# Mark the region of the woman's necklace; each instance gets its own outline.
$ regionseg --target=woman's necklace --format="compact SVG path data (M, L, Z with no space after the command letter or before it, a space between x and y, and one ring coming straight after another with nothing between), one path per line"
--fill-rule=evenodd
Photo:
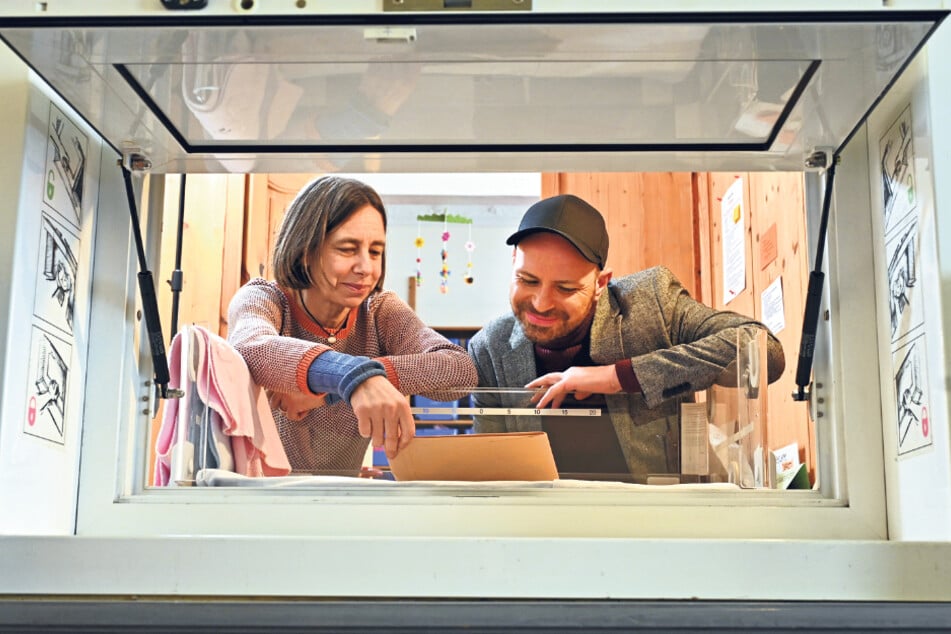
M326 337L329 344L333 344L337 342L337 334L344 326L346 324L349 317L349 311L344 319L343 323L340 327L334 328L327 328L321 324L319 320L311 313L303 299L301 290L297 289L298 298L303 309L313 322L322 330Z

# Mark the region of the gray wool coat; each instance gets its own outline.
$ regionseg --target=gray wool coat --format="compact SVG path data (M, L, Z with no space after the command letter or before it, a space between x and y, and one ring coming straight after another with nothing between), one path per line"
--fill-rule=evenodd
M636 480L644 480L648 474L679 472L679 404L693 400L693 394L717 384L736 385L737 328L751 326L767 329L759 322L731 311L717 311L693 299L669 269L659 266L611 281L598 301L592 325L590 355L595 364L608 365L629 357L643 393L607 395L605 399L627 463ZM479 387L521 387L538 377L532 341L528 340L514 315L510 314L492 320L470 340L469 351L478 371ZM481 416L473 422L476 433L541 430L540 416ZM772 333L767 333L767 376L770 383L780 378L786 363L781 345ZM479 407L525 407L524 403L507 402L505 394L483 393L476 396Z

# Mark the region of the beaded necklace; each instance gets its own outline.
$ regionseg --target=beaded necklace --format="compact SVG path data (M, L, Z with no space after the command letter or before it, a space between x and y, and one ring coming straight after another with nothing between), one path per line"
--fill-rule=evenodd
M311 313L303 299L301 290L297 288L297 294L302 307L305 312L316 325L323 331L329 344L334 344L337 340L336 336L346 324L350 315L349 310L343 321L342 325L336 328L327 328Z

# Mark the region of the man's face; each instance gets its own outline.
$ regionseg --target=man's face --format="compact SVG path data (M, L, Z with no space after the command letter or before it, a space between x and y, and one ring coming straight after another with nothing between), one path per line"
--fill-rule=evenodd
M564 238L549 232L538 232L523 238L515 248L510 295L511 306L527 337L535 343L545 345L557 341L575 330L589 314L612 276L610 270L600 271L596 265L586 259Z

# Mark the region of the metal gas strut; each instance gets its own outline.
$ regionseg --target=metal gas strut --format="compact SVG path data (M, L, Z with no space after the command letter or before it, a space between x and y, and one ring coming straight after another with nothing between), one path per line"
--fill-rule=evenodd
M810 397L807 388L810 382L814 354L815 338L818 324L824 278L822 264L836 165L839 159L839 155L833 155L825 173L824 196L821 213L816 257L814 268L809 277L796 376L795 380L798 390L792 394L794 401L805 401Z
M183 287L183 272L181 268L185 202L186 180L186 174L182 173L179 192L179 202L176 233L176 246L174 266L171 277L168 281L172 294L171 323L171 335L173 338L178 331L178 322L180 297Z
M140 269L137 277L146 323L147 335L152 357L154 373L154 381L160 397L164 399L181 397L180 391L168 388L170 377L157 302L153 276L147 265L131 177L131 172L120 160L118 164L122 169L133 232ZM131 163L135 164L137 157L133 157Z

